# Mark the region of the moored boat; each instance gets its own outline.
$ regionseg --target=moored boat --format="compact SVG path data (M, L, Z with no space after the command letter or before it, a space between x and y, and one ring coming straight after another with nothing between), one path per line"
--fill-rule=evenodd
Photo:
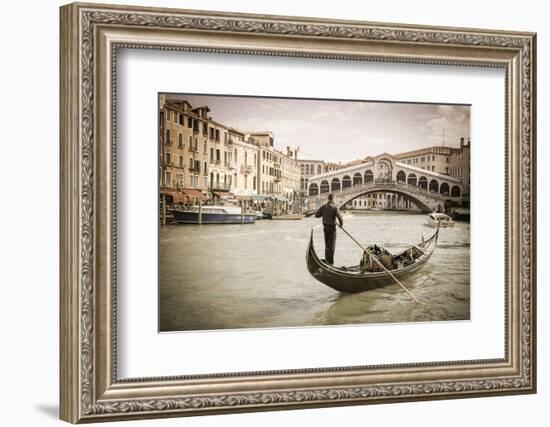
M281 215L273 216L272 219L275 220L300 220L304 218L306 216L303 214L287 214L285 215Z
M449 216L443 213L431 212L433 213L428 214L427 220L428 224L429 225L435 228L439 226L442 227L454 227L454 223L453 219Z
M312 229L306 257L307 266L311 275L324 284L339 292L352 293L357 293L389 285L395 283L393 276L400 280L418 270L425 265L436 248L439 231L439 227L430 238L419 243L396 255L392 254L382 247L374 245L367 249L383 264L384 268L380 267L378 263L371 259L369 255L365 255L359 264L351 267L337 267L329 264L324 260L320 259L315 251Z
M177 224L240 224L242 223L247 224L254 223L256 219L256 213L247 213L241 214L241 208L237 206L215 206L207 205L200 208L197 206L182 209L176 208L171 211Z

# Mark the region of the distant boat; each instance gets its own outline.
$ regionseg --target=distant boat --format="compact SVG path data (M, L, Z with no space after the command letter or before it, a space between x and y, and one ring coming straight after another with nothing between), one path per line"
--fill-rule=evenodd
M264 218L264 215L262 211L255 211L255 216L257 220L260 220Z
M339 292L352 293L357 293L389 285L396 282L393 278L373 260L362 261L359 265L348 267L336 267L319 258L315 251L313 240L313 231L312 229L306 256L307 267L311 275L319 281ZM391 254L383 248L375 245L368 248L384 266L388 270L398 279L404 278L425 265L430 258L437 245L439 229L429 238L396 255Z
M443 213L431 212L433 213L428 214L428 220L427 218L428 225L429 225L435 228L439 226L442 227L454 227L454 223L453 219L449 216Z
M285 214L287 215L283 215L273 216L272 219L275 220L300 220L304 218L306 216L303 214Z
M247 224L254 223L256 219L256 213L245 213L241 216L241 208L237 206L211 206L207 205L202 207L202 224L239 224L243 223ZM199 207L193 205L193 207L181 209L177 208L173 209L172 213L177 224L199 224Z

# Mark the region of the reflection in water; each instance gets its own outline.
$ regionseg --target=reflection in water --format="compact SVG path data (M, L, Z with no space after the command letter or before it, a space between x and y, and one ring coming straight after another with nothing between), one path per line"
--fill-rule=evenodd
M310 229L320 224L318 219L305 219L300 221L259 221L253 225L163 226L160 230L160 330L165 331L303 326L372 323L459 320L470 319L470 266L469 223L457 223L454 228L441 229L439 243L432 257L422 269L402 281L405 285L427 304L416 304L397 284L357 294L340 294L314 279L307 270L305 258ZM346 219L346 228L364 244L377 243L395 253L432 234L435 229L425 226L425 215L385 212L373 212L366 214L358 214ZM335 265L356 265L361 257L361 250L340 231L337 237ZM323 250L322 228L317 227L314 232L316 248Z

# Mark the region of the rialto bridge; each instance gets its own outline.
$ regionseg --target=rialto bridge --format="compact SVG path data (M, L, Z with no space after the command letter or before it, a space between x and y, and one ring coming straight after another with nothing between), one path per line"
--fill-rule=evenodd
M369 157L363 162L355 165L310 177L307 189L307 204L310 209L318 207L327 200L328 193L333 193L336 204L341 208L348 206L357 198L374 193L384 193L387 198L386 206L390 209L399 209L407 207L412 203L425 212L436 210L441 211L447 201L462 202L462 187L460 179L430 171L402 163L389 154L383 154L376 157Z

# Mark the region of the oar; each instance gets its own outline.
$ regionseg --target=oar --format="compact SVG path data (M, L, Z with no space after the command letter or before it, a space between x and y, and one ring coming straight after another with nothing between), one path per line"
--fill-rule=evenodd
M422 302L414 295L395 277L391 271L386 268L371 252L352 236L347 230L343 228L340 224L339 226L358 246L362 248L362 250L370 255L372 259L374 259L382 268L385 272L389 274L402 289L417 303Z

